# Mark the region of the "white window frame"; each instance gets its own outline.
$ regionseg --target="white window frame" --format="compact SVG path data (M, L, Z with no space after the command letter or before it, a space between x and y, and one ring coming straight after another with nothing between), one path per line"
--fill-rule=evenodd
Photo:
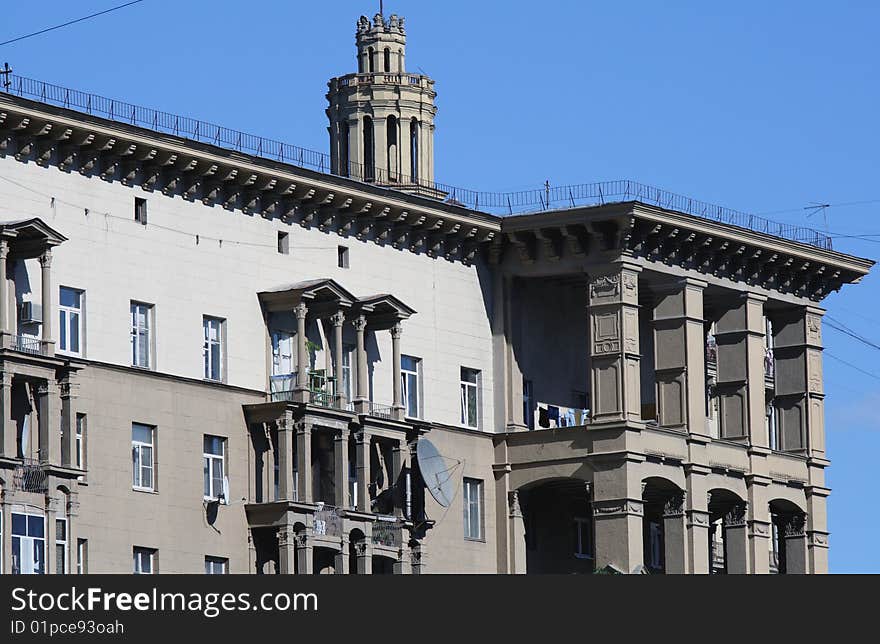
M140 575L150 575L155 574L155 557L157 550L145 547L133 546L133 574ZM145 560L149 565L149 570L145 570L143 564Z
M136 301L130 301L130 330L131 360L132 366L145 369L153 369L153 352L152 341L154 305ZM144 326L139 326L140 311L143 310ZM143 344L146 355L142 355L141 348ZM140 337L146 337L146 342L140 342Z
M69 356L80 357L84 356L84 304L85 290L62 286L59 289L59 339L58 352ZM79 306L75 307L61 304L61 295L63 291L69 291L75 293L79 298ZM69 347L71 340L71 331L74 315L76 319L76 334L78 346L75 351Z
M225 499L225 490L226 470L225 465L227 446L227 438L214 435L206 435L203 436L203 492L206 487L208 491L207 495L203 493L204 500L215 501L219 499L220 495L224 495L225 502L228 503L229 499ZM221 446L221 454L218 455L207 452L204 448L204 442L208 439L218 439ZM215 462L219 462L220 472L219 489L215 489L214 466Z
M463 482L463 505L464 539L472 541L485 541L484 516L484 484L483 480L464 477ZM478 534L476 535L472 534L471 529L474 511L476 514L476 523Z
M223 382L225 377L225 319L209 316L203 316L203 347L204 379L216 382ZM212 347L218 347L217 363L215 366ZM211 331L216 331L215 337L211 337ZM216 377L213 375L216 368Z
M19 550L17 554L13 545L12 556L14 561L16 555L21 558L21 552L29 550L33 552L35 547L41 542L43 555L42 560L42 572L37 571L25 573L21 572L22 567L19 561L19 574L46 574L48 565L47 556L47 545L48 539L46 521L46 515L28 511L24 509L21 511L14 511L9 514L13 523L9 526L10 540L10 544L15 539L19 539ZM38 517L42 520L43 526L43 537L32 536L28 534L22 535L16 535L13 530L14 522L14 516L25 516L26 533L29 533L29 517ZM10 572L14 572L14 562L10 561L11 568Z
M354 393L354 381L355 373L353 367L353 358L356 347L355 345L343 343L343 349L342 354L343 358L342 371L342 379L339 385L342 389L342 393L349 402L352 400Z
M86 427L87 423L86 418L86 414L81 413L77 413L75 417L75 465L77 469L86 470ZM85 476L79 475L78 480L83 481Z
M224 575L229 573L229 559L227 558L210 556L205 556L205 575Z
M55 529L55 574L67 574L69 569L69 551L68 547L69 539L69 524L66 517L56 517L54 529ZM59 545L63 547L63 560L61 570L58 570L58 549ZM64 526L64 540L58 539L58 526L61 522Z
M481 383L481 371L465 367L460 367L460 399L461 410L460 423L462 427L473 429L479 429L481 424L481 397L480 393ZM476 423L473 425L469 424L470 410L470 398L468 394L472 389L475 394L475 410ZM475 376L475 383L465 379L465 372L472 372Z
M574 556L578 559L593 559L593 551L592 544L593 540L592 525L593 523L590 517L577 516L573 518L576 535L576 540ZM584 544L583 536L586 531L588 543Z
M79 538L77 541L77 575L88 574L88 539Z
M132 484L132 488L137 491L150 492L154 492L156 488L156 473L155 460L156 452L155 448L156 438L156 434L155 427L140 423L132 423L132 471L133 475ZM150 436L151 440L149 443L140 441L134 439L134 430L135 426L146 428L150 430ZM150 486L143 485L144 479L143 473L145 469L150 470ZM144 450L149 448L150 452L149 465L144 467ZM136 463L134 453L137 452L138 457Z
M423 414L422 397L422 359L414 356L403 355L401 358L401 387L402 401L404 405L406 418L410 418L421 419ZM410 409L409 400L409 393L412 386L415 390L416 401L415 410ZM403 365L403 359L412 360L415 364L415 370L406 369Z

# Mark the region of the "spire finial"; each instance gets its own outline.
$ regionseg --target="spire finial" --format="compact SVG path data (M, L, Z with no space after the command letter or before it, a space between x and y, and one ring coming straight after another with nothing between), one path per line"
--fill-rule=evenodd
M380 11L379 13L384 16L384 4L383 0L380 0L379 5L380 3Z

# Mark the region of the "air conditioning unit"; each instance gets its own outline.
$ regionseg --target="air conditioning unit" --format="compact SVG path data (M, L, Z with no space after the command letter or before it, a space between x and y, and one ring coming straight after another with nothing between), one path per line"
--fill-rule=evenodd
M29 301L21 302L20 309L20 322L25 324L42 323L43 320L42 309L41 305Z

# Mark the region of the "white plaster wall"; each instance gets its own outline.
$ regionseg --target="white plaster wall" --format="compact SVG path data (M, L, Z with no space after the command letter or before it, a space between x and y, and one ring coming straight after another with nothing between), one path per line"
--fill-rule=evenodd
M477 268L338 236L241 213L106 181L2 157L0 161L0 221L38 217L70 239L56 250L53 265L53 300L57 306L59 284L86 290L86 358L121 365L130 365L129 331L131 299L155 304L156 371L192 378L202 378L202 315L218 316L227 319L228 384L264 391L267 373L264 325L257 297L259 291L302 280L331 277L357 296L391 292L419 312L404 324L402 352L423 358L425 418L454 425L459 423L459 367L466 366L482 370L483 428L493 428L491 399L492 375L488 281L481 286ZM374 400L381 404L391 404L391 342L388 332L380 332L376 338L380 354L373 380ZM148 226L133 221L134 197L148 200ZM40 302L39 264L28 261L33 301ZM291 255L280 255L276 251L278 229L290 233ZM350 269L337 268L337 245L350 248ZM53 316L53 335L58 336L57 314Z

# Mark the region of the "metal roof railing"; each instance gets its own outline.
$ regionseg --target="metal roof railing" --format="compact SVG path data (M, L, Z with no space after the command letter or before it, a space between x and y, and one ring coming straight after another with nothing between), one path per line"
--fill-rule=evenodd
M628 180L609 181L552 187L548 185L532 190L509 192L478 191L407 177L401 174L391 175L379 168L350 163L341 176L387 188L418 194L468 208L501 216L533 213L547 210L632 201L637 201L829 250L833 248L830 236L810 228L777 222ZM333 172L330 155L192 118L155 110L9 73L7 87L0 86L0 91L54 105L228 149L329 174Z

